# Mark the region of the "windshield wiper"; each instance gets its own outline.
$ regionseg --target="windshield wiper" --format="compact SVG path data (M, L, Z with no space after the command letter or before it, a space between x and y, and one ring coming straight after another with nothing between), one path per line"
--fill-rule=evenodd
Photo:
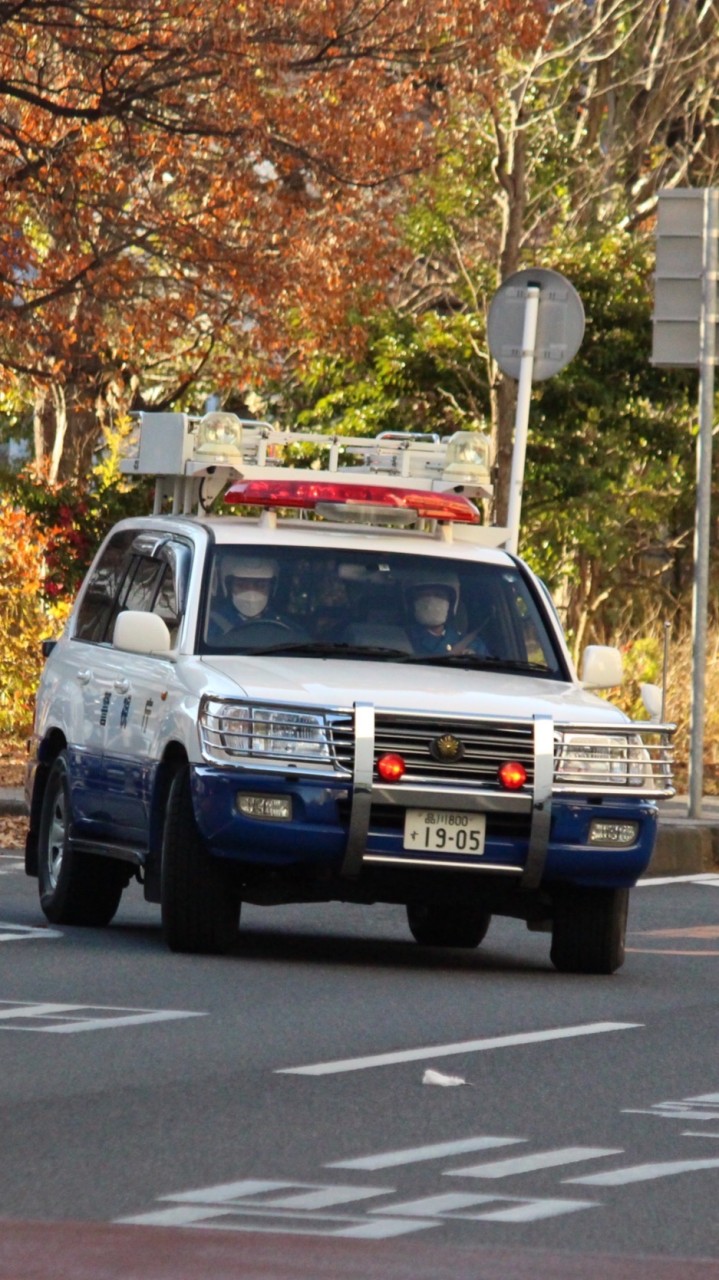
M314 642L295 642L287 641L279 644L244 650L232 650L233 653L239 652L253 656L262 656L282 653L300 656L323 657L396 657L404 660L409 656L405 650L382 646L370 646L346 643Z
M405 663L418 664L468 666L474 669L499 670L506 672L524 672L555 677L559 674L541 663L500 658L492 655L481 655L466 651L462 653L408 655L402 659Z

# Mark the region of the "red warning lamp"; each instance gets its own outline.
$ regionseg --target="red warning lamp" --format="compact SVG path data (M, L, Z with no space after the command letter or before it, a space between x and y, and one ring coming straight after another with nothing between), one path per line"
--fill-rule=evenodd
M374 483L280 480L257 480L237 480L226 493L224 501L229 504L255 505L270 508L294 508L314 510L323 504L345 505L349 508L366 504L414 513L415 517L475 524L479 522L479 510L466 496L449 491L444 492L388 486Z
M404 759L398 754L392 753L388 753L379 758L377 765L377 770L379 775L384 781L393 782L399 781L404 775L406 771L406 765Z
M518 790L527 782L527 772L524 766L520 762L511 761L503 763L498 772L498 777L501 784L508 790Z

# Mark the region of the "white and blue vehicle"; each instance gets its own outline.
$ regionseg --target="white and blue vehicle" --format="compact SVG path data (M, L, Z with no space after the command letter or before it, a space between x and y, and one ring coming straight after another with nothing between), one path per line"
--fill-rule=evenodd
M30 817L25 870L38 879L42 910L52 923L106 926L132 878L161 909L164 938L174 951L224 953L235 941L242 903L335 902L403 904L412 936L423 946L474 947L482 941L494 913L551 933L551 960L560 971L611 973L623 962L628 894L651 860L660 798L671 794L671 725L633 720L593 692L621 680L618 650L590 646L578 678L547 590L519 558L505 550L506 531L481 524L470 496L486 495L482 436L441 443L426 437L334 442L325 470L282 467L283 445L318 438L276 433L220 414L196 421L179 415L143 415L141 442L127 470L162 471L153 515L120 521L99 548L62 637L51 647L40 684L27 793ZM230 477L226 500L248 514L193 515ZM169 492L175 513L162 513Z

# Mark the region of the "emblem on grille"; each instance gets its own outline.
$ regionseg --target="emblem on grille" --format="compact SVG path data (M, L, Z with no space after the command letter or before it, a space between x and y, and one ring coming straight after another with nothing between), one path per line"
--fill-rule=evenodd
M429 747L430 753L434 759L440 762L455 762L461 760L464 754L464 744L450 733L448 733L432 740Z

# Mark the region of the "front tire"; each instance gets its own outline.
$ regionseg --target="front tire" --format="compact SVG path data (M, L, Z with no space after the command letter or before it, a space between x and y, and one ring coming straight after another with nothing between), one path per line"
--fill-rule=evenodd
M62 751L57 756L49 772L41 809L38 843L38 871L40 906L50 923L102 927L108 925L117 911L128 876L124 865L110 858L73 851L70 842L72 814L67 758L66 752Z
M163 836L161 882L161 903L163 936L171 951L201 954L222 954L229 950L236 938L239 923L240 901L239 891L233 883L226 867L219 860L208 855L196 824L192 802L189 767L185 766L176 775L171 784Z
M407 918L410 931L416 942L424 946L475 948L483 941L491 921L491 913L474 906L444 906L410 903L407 907Z
M624 889L565 887L556 894L550 958L555 968L560 972L594 974L613 974L624 963L629 891Z

